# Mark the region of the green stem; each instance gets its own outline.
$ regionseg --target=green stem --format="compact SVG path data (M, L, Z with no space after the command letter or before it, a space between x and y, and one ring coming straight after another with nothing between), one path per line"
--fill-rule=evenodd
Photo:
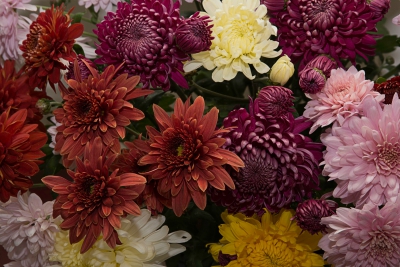
M386 79L390 77L400 71L400 64L398 65L390 71L384 75L382 77Z
M95 24L96 24L98 23L93 23L92 20L84 17L81 17L81 20ZM96 38L97 38L97 37L96 36Z
M51 7L39 5L34 5L39 8L37 9L41 9L40 8L47 10L45 9L50 9Z
M173 82L171 84L172 89L175 89L172 91L175 91L184 103L185 101L186 103L187 98L188 98L182 88L178 85Z
M82 35L82 36L86 36L96 38L97 40L98 36L92 33L86 32L84 31Z
M140 133L128 127L125 127L125 129L129 131L131 133L138 137L140 136Z
M234 97L218 93L205 88L199 85L193 81L193 86L198 89L202 92L206 94L207 94L223 98L230 100L232 100L240 102L248 102L249 100L247 99Z
M196 7L198 11L204 11L200 3L201 2L199 2L196 0L194 0Z
M42 188L47 187L45 184L41 183L36 183L38 184L33 184L31 188Z

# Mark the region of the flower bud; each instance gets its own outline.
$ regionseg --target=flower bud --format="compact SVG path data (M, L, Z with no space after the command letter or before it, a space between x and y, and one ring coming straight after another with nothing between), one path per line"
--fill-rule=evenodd
M211 21L208 16L200 16L198 11L189 18L183 21L178 27L176 31L176 41L178 46L185 52L190 54L197 53L204 51L209 50L211 45L211 41L213 38L211 35L211 31L212 25L208 23Z
M283 86L290 78L293 75L294 71L294 66L290 59L287 55L283 55L285 56L280 57L276 63L272 66L270 74L270 78L273 82L278 83Z
M324 74L326 79L330 77L331 70L337 68L337 64L335 60L331 58L324 55L319 55L321 56L318 56L309 62L306 66L300 73L301 76L301 72L308 68L312 68L313 69L315 68L319 70Z
M76 59L78 62L79 68L81 73L81 77L83 80L89 78L87 77L91 74L89 70L85 64L84 64L83 60L96 70L96 66L93 62L82 55L78 55ZM71 61L68 67L68 71L66 75L66 78L75 80L74 67L74 61Z
M51 104L49 99L45 98L40 98L36 103L36 108L38 108L43 115L46 115L50 113L51 111Z
M299 84L304 93L306 93L315 94L319 92L324 88L326 81L326 77L321 70L320 70L316 68L306 68L300 72L299 76L300 80L299 79Z
M369 2L369 5L371 9L374 14L374 17L371 19L382 20L385 15L388 11L390 7L390 0L371 0L369 1L367 1L367 3Z
M277 118L284 117L293 112L293 100L292 91L284 87L280 86L266 86L260 90L258 96L254 102L254 105L256 109L256 113L260 112L261 114L267 118Z

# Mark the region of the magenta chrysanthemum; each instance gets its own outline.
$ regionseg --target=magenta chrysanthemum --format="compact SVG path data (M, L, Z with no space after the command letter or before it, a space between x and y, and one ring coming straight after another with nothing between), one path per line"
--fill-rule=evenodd
M269 118L278 118L287 116L287 114L293 112L293 100L292 91L284 87L280 86L266 86L260 90L258 96L254 102L254 105L257 106L264 117Z
M324 155L325 163L323 174L328 176L338 184L333 192L333 196L337 198L341 198L344 204L353 203L357 206L361 206L366 203L372 203L376 205L382 205L389 201L395 202L400 192L400 138L399 134L400 130L400 101L396 93L391 105L385 105L383 109L378 101L371 96L366 97L362 105L364 116L360 117L356 116L351 117L344 121L341 127L334 126L331 133L320 138L327 148L326 154Z
M264 0L263 3L268 7L271 23L278 27L278 39L283 51L283 54L287 54L294 62L302 61L303 66L309 61L320 54L327 54L334 58L340 65L340 59L349 59L354 65L356 55L363 56L366 60L368 55L374 55L374 50L375 40L378 36L369 33L377 31L375 25L379 20L375 17L375 13L368 4L367 1L345 0L287 0L283 6L282 1L270 0Z
M384 96L373 90L374 86L374 82L365 79L365 71L359 71L352 65L347 71L341 68L331 71L331 77L326 82L325 86L322 91L314 95L308 95L311 99L307 104L303 116L315 122L311 128L310 133L314 132L319 127L327 126L336 121L340 117L347 118L361 112L360 104L366 96L371 95L376 98L379 102L383 101Z
M396 203L389 203L380 209L376 205L372 204L365 205L362 210L351 208L338 208L335 215L323 218L320 221L328 227L328 234L322 237L318 245L325 251L324 258L336 267L360 266L367 267L396 267L400 265L400 235L399 231L400 227L400 204L398 200Z
M124 66L122 70L130 75L136 75L140 76L140 80L143 84L143 88L160 87L164 90L169 90L170 86L169 77L180 86L187 88L188 84L183 76L183 62L189 59L188 55L181 50L176 44L175 35L176 30L183 20L180 16L179 11L179 1L174 2L171 0L132 0L131 3L122 2L118 3L116 12L109 12L98 26L96 33L100 42L96 51L98 55L103 56L96 63L112 64L117 66L124 62Z
M265 212L264 208L277 213L281 208L288 207L293 201L301 201L305 198L310 198L312 191L318 189L318 177L319 171L318 164L322 157L322 144L314 143L307 137L299 133L309 127L311 123L306 123L303 118L294 119L290 113L285 117L268 120L258 108L254 107L249 114L244 108L232 111L224 121L224 128L232 127L230 132L222 135L226 140L224 147L236 153L245 163L245 167L238 172L229 172L235 184L235 189L227 189L220 191L213 189L209 191L213 201L226 207L230 213L240 212L250 216L255 213L260 215Z

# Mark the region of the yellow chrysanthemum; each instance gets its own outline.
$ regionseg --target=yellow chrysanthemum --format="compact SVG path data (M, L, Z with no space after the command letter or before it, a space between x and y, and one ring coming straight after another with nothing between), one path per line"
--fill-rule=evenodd
M83 262L83 256L80 252L83 240L74 244L70 244L68 231L62 231L57 232L55 236L55 242L54 249L52 253L49 258L52 261L60 262L62 267L90 267ZM54 266L59 266L58 264Z
M312 235L306 231L304 231L294 222L290 219L294 216L294 211L290 210L282 210L279 214L271 215L268 211L262 216L261 221L254 217L246 217L242 214L229 215L226 211L222 215L225 224L220 225L219 229L222 236L219 243L210 244L210 252L215 260L218 261L224 258L224 265L228 267L279 267L290 267L292 266L311 267L324 266L323 258L319 255L312 252L318 250L317 245L322 235Z
M258 73L265 73L269 71L270 67L261 61L261 57L273 58L281 55L281 50L275 51L279 43L270 39L271 35L276 35L277 29L269 21L266 15L267 9L264 5L260 5L260 0L221 0L203 0L203 6L207 14L201 15L209 15L213 23L212 34L214 38L210 50L191 55L194 59L185 64L184 69L187 72L192 71L203 65L208 70L214 70L212 75L213 81L220 82L233 79L239 72L243 72L246 77L250 79L254 79L250 69L250 63L255 68Z

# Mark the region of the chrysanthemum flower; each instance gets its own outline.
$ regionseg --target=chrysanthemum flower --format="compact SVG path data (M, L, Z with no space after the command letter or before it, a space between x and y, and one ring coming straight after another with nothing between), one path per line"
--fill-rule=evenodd
M396 25L400 25L400 14L396 16L392 19L392 23Z
M73 183L59 176L47 176L42 179L43 183L52 189L55 193L59 194L54 205L53 217L61 216L64 220L59 227L64 230L69 230L70 243L76 243L84 239L81 250L81 253L88 251L100 235L103 234L103 239L110 247L114 248L117 244L121 244L116 229L121 227L120 217L127 214L131 214L140 215L140 209L134 201L144 188L146 180L143 176L132 173L125 173L117 176L117 169L109 174L109 167L116 157L115 153L107 157L107 149L103 149L102 139L98 136L92 144L86 144L84 160L76 159L77 168L75 172L68 170L68 174L73 179Z
M30 0L4 0L0 2L0 67L7 60L16 60L22 55L22 51L20 51L18 43L22 40L21 37L25 38L24 34L26 31L20 27L20 25L26 17L19 16L16 10L18 9L25 10L36 11L36 6L29 4Z
M371 9L375 14L374 18L372 19L376 19L380 22L388 11L390 7L390 0L369 0L371 1L367 1Z
M146 166L139 166L138 163L139 159L145 155L146 153L138 149L136 146L147 146L146 141L137 139L132 142L124 142L128 149L123 149L114 162L111 167L111 171L112 170L118 169L118 175L125 173L142 173L147 170ZM140 207L144 203L147 207L147 209L151 211L154 216L163 211L164 206L171 208L171 199L163 196L158 193L157 189L159 180L155 180L145 176L146 180L147 180L145 188L135 201Z
M348 59L355 65L356 54L366 59L370 55L374 55L374 46L379 35L370 34L377 31L376 25L379 20L375 17L375 13L368 4L369 1L340 0L322 1L296 0L279 1L273 0L264 0L263 3L268 7L271 22L278 27L278 40L284 54L286 54L295 62L301 61L303 66L312 59L321 54L328 54L340 64L341 59ZM272 7L277 5L281 7L272 10Z
M328 234L324 235L318 244L324 251L324 258L336 267L360 266L367 267L396 267L400 265L400 237L398 229L400 228L400 204L398 200L396 203L387 203L383 208L379 209L377 205L371 203L366 205L361 209L350 208L338 208L335 215L328 217L322 218L321 222L328 227Z
M322 157L322 144L314 143L311 139L299 134L311 125L302 118L294 119L291 113L284 117L271 120L266 118L261 110L255 106L249 113L243 108L232 111L224 121L224 127L231 130L221 135L226 141L223 147L236 153L245 163L245 167L238 172L228 171L235 184L235 189L228 189L221 191L214 189L210 190L211 198L214 202L226 207L230 213L240 212L250 216L254 214L262 215L265 208L273 212L278 212L281 208L290 206L291 202L299 202L306 198L311 198L313 191L317 189L319 183L318 176L320 172L318 165Z
M331 71L331 77L326 82L325 86L320 93L308 96L312 99L307 104L303 116L315 122L311 128L310 133L314 132L319 127L327 126L336 121L339 116L346 118L362 112L360 105L366 96L371 95L376 98L380 103L383 100L384 96L373 90L374 86L374 82L365 79L365 71L359 71L352 65L347 71L341 68Z
M382 83L378 84L374 84L374 90L375 90L384 95L385 95L384 104L391 104L392 102L393 97L395 93L400 94L400 76L396 76Z
M184 20L178 27L176 31L176 41L178 45L181 49L187 53L198 53L204 51L209 50L213 38L211 35L211 31L212 25L208 23L212 22L211 21L208 16L201 16L198 11L189 18Z
M133 0L129 3L121 2L118 3L116 12L109 12L105 17L103 21L97 25L98 29L94 31L98 35L99 45L96 53L102 57L96 61L98 63L119 65L124 61L125 63L121 70L131 75L139 75L144 88L156 87L160 87L164 90L169 90L170 86L170 78L180 86L187 88L188 84L182 74L183 70L183 64L182 62L189 59L188 55L177 46L174 33L182 21L179 11L180 1L164 0Z
M243 0L239 1L223 0L204 0L202 4L205 10L212 20L212 35L213 39L210 51L206 51L191 55L194 59L185 64L184 71L189 72L202 66L209 70L214 70L212 74L212 79L217 82L234 79L238 72L242 72L249 79L254 79L249 66L252 65L258 73L265 73L269 71L270 67L261 61L261 57L272 58L279 56L282 51L275 51L279 43L270 39L271 35L276 35L276 27L272 26L266 15L268 9L257 0Z
M165 221L165 217L161 215L151 217L150 211L143 209L139 216L128 216L121 220L121 227L117 231L122 243L114 248L108 247L100 237L91 249L83 255L79 254L81 243L70 245L67 240L68 236L67 232L62 231L57 233L54 253L51 255L52 259L59 261L63 265L54 265L62 267L107 267L111 266L118 267L130 267L134 266L153 267L163 267L162 263L169 258L185 251L185 247L179 244L189 241L191 238L190 234L184 231L180 231L169 233L168 226L162 226Z
M86 9L91 7L93 6L95 12L97 12L101 9L107 12L112 11L112 5L117 5L118 1L119 0L79 0L78 4L81 6L84 6Z
M71 10L65 15L63 6L55 8L52 8L40 13L37 19L31 24L29 33L26 40L24 40L20 48L23 52L23 56L25 60L25 70L30 77L29 84L34 87L37 87L43 90L46 88L47 82L54 88L54 84L57 84L60 80L60 71L67 68L62 61L66 60L69 61L76 57L73 47L75 41L83 32L83 25L80 23L71 24L70 13L73 11Z
M259 108L260 113L265 117L271 119L286 117L289 114L293 112L293 101L294 97L292 96L293 92L285 87L279 86L266 86L260 90L258 96L254 102L254 105L257 106L256 109Z
M30 177L36 174L39 170L38 164L43 163L38 159L46 155L40 149L46 144L47 138L47 134L35 130L38 126L35 124L26 124L27 115L28 113L26 109L21 109L10 116L11 106L0 115L0 202L5 202L9 200L10 196L17 196L18 191L26 192L33 184Z
M143 175L150 175L152 179L159 180L158 191L161 195L172 198L172 208L177 216L181 216L187 207L191 198L200 209L204 209L206 205L206 191L209 186L224 190L226 185L233 189L235 184L223 166L230 165L237 172L239 167L244 167L242 160L235 154L220 147L225 143L225 139L216 136L229 130L223 129L215 129L218 118L218 110L214 107L203 117L205 105L203 97L197 97L191 106L189 98L184 105L180 98L176 101L173 114L170 116L160 107L154 104L153 108L160 132L150 126L146 126L149 137L149 145L138 147L147 154L139 160L138 165L148 165L149 170Z
M39 97L37 97L28 83L28 76L19 72L15 71L15 61L10 61L6 60L4 64L4 67L0 66L0 114L10 107L11 107L10 113L12 114L21 109L26 109L28 113L27 116L27 121L38 123L42 117L42 115L39 110L35 105Z
M279 214L273 215L267 211L260 219L253 217L246 217L240 213L232 215L223 212L222 217L224 223L218 227L223 238L217 243L210 244L210 252L213 256L214 260L218 262L220 253L231 256L236 256L236 259L230 261L229 264L223 266L235 267L250 266L255 267L278 266L292 267L296 266L309 267L322 267L324 262L321 256L312 252L318 250L317 244L321 237L320 235L312 235L299 227L290 219L295 213L291 210L282 210Z
M298 204L296 210L296 215L292 218L296 220L298 226L302 229L307 231L313 234L320 233L318 232L326 233L326 225L321 224L321 218L330 216L334 214L339 204L331 200L319 199L310 199Z
M392 105L385 105L382 110L379 102L371 96L366 97L362 105L364 116L360 117L356 116L349 118L341 126L334 126L331 133L321 137L321 140L326 147L326 154L324 155L325 165L323 174L328 176L338 184L333 192L333 196L337 198L341 198L343 204L353 203L357 206L361 206L366 203L372 203L379 206L389 201L395 202L400 192L400 138L399 134L400 130L400 101L397 94L394 94Z
M63 95L64 102L63 107L55 110L54 114L58 122L63 124L57 128L56 144L55 148L63 157L63 162L64 166L70 166L77 156L82 156L86 143L92 143L95 137L100 136L105 147L111 147L111 153L120 153L120 148L119 138L125 138L125 127L129 125L133 119L135 121L145 118L143 112L133 107L129 100L150 94L152 90L144 90L135 88L139 81L138 76L128 78L128 74L117 75L118 69L113 66L109 66L100 74L87 63L86 66L89 70L91 74L87 79L82 79L79 65L75 60L74 75L77 80L68 80L69 89Z
M0 205L0 243L8 253L8 259L18 261L20 267L41 267L50 265L49 256L53 249L54 245L54 235L59 229L58 224L59 219L53 219L52 214L54 201L43 203L38 195L26 193L22 195L19 191L17 198L11 197L9 202Z
M305 68L309 68L316 69L322 72L322 73L326 78L326 79L330 78L332 70L338 68L337 64L335 60L326 55L320 55L309 61L305 67ZM301 75L301 71L299 74Z

